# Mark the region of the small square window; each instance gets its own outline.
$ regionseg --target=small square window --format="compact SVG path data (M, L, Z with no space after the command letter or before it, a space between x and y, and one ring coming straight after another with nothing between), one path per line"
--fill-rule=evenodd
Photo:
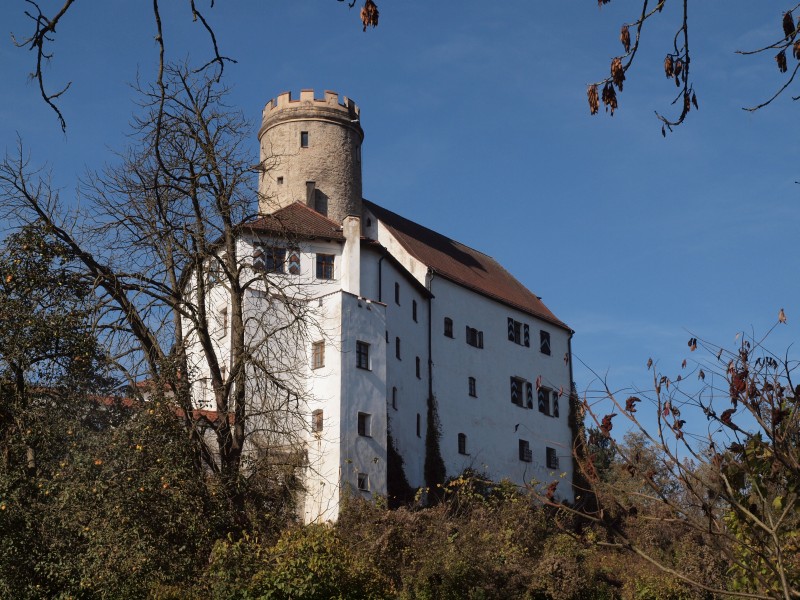
M301 148L308 148L309 146L309 135L307 131L301 131L300 136L300 144Z
M371 415L367 413L359 412L358 415L358 436L371 437Z
M312 432L317 433L321 433L323 430L323 412L320 408L312 412Z
M412 318L414 322L418 322L417 313L417 304L416 300L412 300Z
M519 460L526 462L532 462L532 454L528 440L519 440L518 449L519 447Z
M369 344L361 341L356 341L356 364L357 368L368 370L370 369L369 350Z
M547 468L552 469L559 469L559 459L555 449L550 447L546 447L546 462Z
M540 329L540 352L547 355L551 354L550 336L549 332Z
M397 359L401 361L401 342L399 337L396 337L395 342L395 354Z
M467 455L466 446L466 435L463 433L458 433L458 453L463 455Z
M357 482L358 490L363 491L369 491L370 489L369 482L369 478L368 474L362 473L358 473L357 478Z
M476 384L476 378L474 377L469 377L468 380L468 384L469 396L473 397L477 397Z
M316 254L316 278L321 279L330 280L334 278L334 255L328 254Z
M316 369L320 368L324 366L325 346L324 341L320 341L312 343L312 355L311 368Z
M453 338L453 320L448 317L444 317L444 334L446 337Z

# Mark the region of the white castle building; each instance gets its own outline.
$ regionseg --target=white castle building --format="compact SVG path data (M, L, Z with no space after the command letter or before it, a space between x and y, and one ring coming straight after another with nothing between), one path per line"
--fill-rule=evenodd
M361 146L364 135L357 105L331 91L316 99L312 90L303 90L298 100L285 93L266 104L259 134L262 161L269 165L260 178L260 217L242 227L239 242L240 256L252 257L254 269L294 290L314 318L315 326L292 340L286 352L305 399L294 422L304 446L306 494L301 510L306 522L336 519L342 495L401 497L470 468L497 480L507 478L517 483L560 480L556 497L572 501L572 435L569 423L571 376L571 329L491 257L362 198ZM255 294L250 311L270 311L270 297ZM202 373L195 383L202 403ZM227 310L223 295L219 310Z

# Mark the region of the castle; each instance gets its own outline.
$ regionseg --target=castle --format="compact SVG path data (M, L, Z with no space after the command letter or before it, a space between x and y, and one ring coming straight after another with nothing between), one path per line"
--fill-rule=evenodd
M572 501L572 434L568 423L572 385L571 329L491 257L403 217L362 197L360 110L352 100L327 91L318 99L312 90L303 90L298 100L286 92L266 104L259 133L261 160L259 217L240 228L240 256L252 259L252 270L269 282L252 300L250 310L277 320L291 318L292 309L275 309L269 287L288 293L312 317L315 326L281 340L278 359L303 393L303 403L295 401L296 414L289 420L303 445L305 497L301 509L305 522L336 519L343 494L393 497L471 468L496 480L507 478L517 483L560 479L556 497ZM202 372L192 384L199 407L207 396ZM215 302L217 312L227 311L224 294Z

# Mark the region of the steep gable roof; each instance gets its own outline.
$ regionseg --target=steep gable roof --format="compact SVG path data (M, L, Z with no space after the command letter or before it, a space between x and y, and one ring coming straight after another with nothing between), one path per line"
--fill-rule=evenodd
M270 214L262 216L255 220L242 225L243 228L249 229L255 232L271 234L279 236L291 235L306 238L318 238L343 241L345 239L340 225L301 203L296 202Z
M568 329L570 328L555 316L536 295L531 292L491 257L392 212L369 201L363 200L364 206L374 214L390 231L407 252L439 275L454 282L500 302L559 326Z

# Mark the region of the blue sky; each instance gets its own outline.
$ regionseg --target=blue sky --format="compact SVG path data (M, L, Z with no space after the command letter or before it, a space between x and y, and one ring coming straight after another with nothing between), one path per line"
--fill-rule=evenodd
M799 171L792 141L797 136L797 109L788 94L754 115L740 109L764 99L783 82L771 55L744 58L733 51L765 45L780 35L781 2L707 0L694 4L690 25L693 75L700 106L676 132L663 140L653 110L668 111L676 87L663 77L662 65L678 19L674 1L645 33L644 47L627 79L617 115L589 117L585 84L603 78L612 57L620 53L619 26L635 16L636 2L615 1L599 10L594 0L532 0L438 2L379 0L380 27L363 34L356 9L334 0L279 2L229 0L209 10L207 0L199 0L216 31L222 53L239 61L225 68L233 104L253 120L252 153L257 156L256 128L263 104L282 90L331 89L354 98L362 110L365 197L495 257L575 330L576 381L580 391L594 384L584 363L607 378L612 389L648 385L645 363L650 356L675 375L687 353L689 334L731 347L738 331L766 332L783 306L790 322L771 335L769 345L780 354L792 343L800 317L797 239ZM27 78L34 56L5 40L1 45L0 131L4 148L12 150L19 134L36 164L48 163L65 199L72 199L78 175L113 160L112 152L124 148L134 100L130 82L153 77L157 56L149 2L77 2L58 29L55 57L46 70L51 85L74 82L60 104L69 123L66 136ZM210 46L182 1L163 2L168 56L205 62ZM6 31L24 34L23 1L7 0L0 11Z

